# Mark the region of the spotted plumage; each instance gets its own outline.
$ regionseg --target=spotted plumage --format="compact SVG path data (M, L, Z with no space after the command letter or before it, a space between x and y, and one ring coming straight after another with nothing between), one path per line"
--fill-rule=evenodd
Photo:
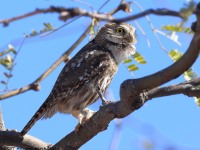
M134 54L135 50L134 44L136 43L135 33L135 29L130 24L124 23L118 24L112 23L108 23L102 27L94 39L81 49L65 66L61 72L50 94L42 105L21 132L22 136L26 134L31 127L35 124L35 122L41 118L44 119L52 117L56 112L71 114L77 118L81 124L92 115L86 107L91 104L95 102L105 91L108 87L113 77L118 69L118 64L131 55Z

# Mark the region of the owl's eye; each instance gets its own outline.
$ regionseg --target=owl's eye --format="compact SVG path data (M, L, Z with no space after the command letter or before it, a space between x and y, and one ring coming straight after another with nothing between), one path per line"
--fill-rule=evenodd
M123 34L125 32L123 28L120 27L115 30L117 33Z

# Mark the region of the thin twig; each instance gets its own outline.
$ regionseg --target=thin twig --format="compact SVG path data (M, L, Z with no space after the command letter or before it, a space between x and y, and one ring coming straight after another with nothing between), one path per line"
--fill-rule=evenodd
M104 2L99 8L97 12L100 13L101 9L111 0L108 0Z
M95 12L95 10L93 6L88 3L85 2L80 0L70 0L78 3L79 3L88 7L94 12Z
M147 15L154 14L154 15L167 16L171 16L176 17L183 18L182 14L179 12L167 9L149 9L147 10L146 10L142 12L135 15L133 15L119 19L109 20L109 19L106 21L120 22L124 22L137 19L143 17Z
M10 91L7 93L0 95L0 100L1 100L17 95L25 92L29 90L33 90L37 91L41 89L40 88L39 83L51 73L58 65L64 61L65 62L69 61L69 55L78 45L86 36L90 31L90 29L92 26L92 24L90 24L83 34L79 37L79 38L66 52L61 55L59 59L55 62L41 75L33 82L28 85L25 86L14 90ZM119 6L108 14L112 15L122 9L126 7L126 3L122 3L123 7L121 5Z
M161 49L168 55L169 55L169 53L165 47L164 47L157 34L156 35L156 30L153 24L150 19L146 14L145 17L150 26L155 37ZM136 2L133 2L140 10L144 12L144 10L140 4Z
M137 21L133 21L139 30L145 38L147 42L148 47L150 47L150 41L147 36L146 34Z
M40 89L39 84L42 80L48 76L56 67L64 61L65 62L69 61L70 60L69 55L78 45L86 36L89 32L89 30L91 26L91 24L85 31L71 47L64 53L60 56L60 58L55 61L48 69L33 82L30 84L20 88L16 89L4 94L0 95L0 100L2 100L19 94L25 92L29 90L33 90L38 91Z
M200 98L200 89L195 87L199 85L200 85L200 78L195 78L195 79L178 84L170 85L170 86L154 88L155 89L150 90L146 93L148 98L150 99L158 97L168 96L171 95L182 94L186 95L190 97L195 97Z
M113 13L120 9L126 11L127 11L127 6L130 6L126 3L122 5L121 5L110 13L108 14L101 14L93 12L89 12L83 9L77 8L72 8L68 9L63 7L52 7L45 9L36 9L35 11L15 17L9 19L1 20L0 19L0 23L4 24L4 26L6 26L11 22L25 18L38 14L45 13L57 13L61 14L60 19L65 21L66 20L70 18L72 18L76 16L85 16L102 20L112 22L124 22L137 19L145 16L150 14L166 16L172 16L176 17L183 18L182 14L179 12L167 9L159 9L153 10L155 9L149 9L140 13L119 19L114 19L112 16Z
M6 84L7 82L5 91L9 90L8 89L8 85L11 75L12 77L12 72L15 65L15 64L13 64L12 65L8 74L9 78L8 76L7 79ZM13 63L14 63L14 62L18 55L26 39L27 38L24 38L21 43L18 49L17 54L14 55L13 59Z
M47 33L42 35L41 37L44 37L53 33L68 25L73 22L82 17L80 16L78 17L77 17L64 24L57 28Z

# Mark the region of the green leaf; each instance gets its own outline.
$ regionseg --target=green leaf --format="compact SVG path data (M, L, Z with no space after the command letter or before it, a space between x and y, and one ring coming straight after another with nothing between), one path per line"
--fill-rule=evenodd
M193 14L195 7L196 4L195 3L193 0L191 0L189 3L185 4L183 8L180 9L180 12L183 16L185 21L186 20L187 20L189 16Z
M8 51L7 49L8 53L11 52L13 52L16 56L17 52L12 44L9 44L8 47Z
M49 30L54 30L53 26L49 23L43 23L45 27Z
M194 97L194 99L197 105L200 107L200 98L198 98Z
M39 34L37 31L33 30L32 31L29 35L29 36L33 37L31 36L35 36Z
M182 53L175 49L172 49L169 54L169 55L172 59L174 62L175 62L181 58L182 57Z
M0 59L0 64L6 68L6 69L10 70L12 65L13 65L13 60L11 56L9 55L8 55L4 58Z
M193 70L191 68L189 69L188 70L183 73L185 74L183 74L186 81L188 81L198 76L194 71L193 73Z
M127 63L133 62L132 61L132 59L130 58L128 58L124 60L125 65Z
M135 60L136 61L141 64L146 64L147 63L145 59L144 58L140 53L136 52L133 56L133 57Z
M128 66L129 71L135 71L139 69L135 64L132 64Z
M194 33L191 29L190 27L183 27L182 25L178 24L174 25L166 25L161 27L162 30L164 30L178 32L189 34L194 34Z
M186 27L184 30L184 33L190 34L194 34L194 33L191 29L190 27Z

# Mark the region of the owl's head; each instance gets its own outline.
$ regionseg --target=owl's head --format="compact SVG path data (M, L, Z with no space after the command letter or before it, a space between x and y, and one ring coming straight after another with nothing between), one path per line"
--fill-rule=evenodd
M100 29L96 36L94 40L97 45L104 47L112 52L113 55L118 63L121 63L122 61L135 53L135 49L136 49L134 45L137 42L135 32L135 28L131 25L127 23L118 23L120 24L114 23L107 23Z
M135 44L137 40L136 41L135 28L133 26L127 23L122 23L118 24L114 23L108 23L100 30L105 30L102 32L105 32L105 37L108 41L118 44Z
M136 49L134 45L137 42L135 32L135 28L131 25L127 23L118 23L120 24L114 23L108 23L104 25L97 34L94 40L96 44L100 45L100 46L104 47L112 52L117 62L120 63L125 59L134 54Z
M99 41L100 42L104 42L108 41L113 43L114 44L120 44L127 45L131 44L131 45L136 43L137 42L135 32L135 28L131 25L127 23L118 23L120 24L114 23L107 23L102 27L96 36L96 37Z

